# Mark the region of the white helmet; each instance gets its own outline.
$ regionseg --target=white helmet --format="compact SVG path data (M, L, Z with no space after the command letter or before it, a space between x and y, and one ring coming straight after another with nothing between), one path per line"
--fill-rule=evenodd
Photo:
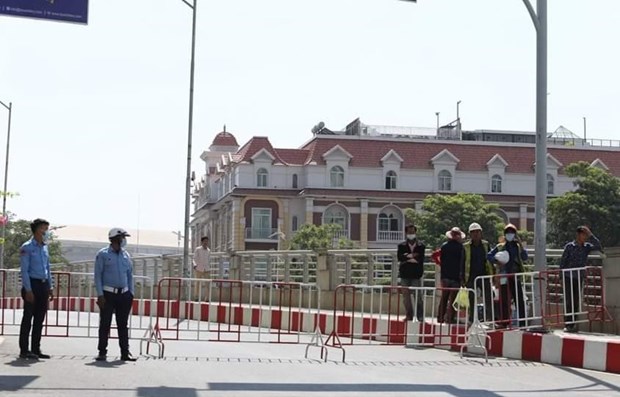
M500 251L495 254L495 260L502 265L504 265L509 262L510 258L510 256L508 252L506 251Z
M125 229L121 228L113 228L109 231L108 235L109 239L120 236L125 237L130 237L130 235Z

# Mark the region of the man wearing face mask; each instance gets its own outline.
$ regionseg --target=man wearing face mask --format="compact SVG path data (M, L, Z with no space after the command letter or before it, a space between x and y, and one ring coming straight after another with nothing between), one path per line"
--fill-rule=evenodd
M30 225L33 237L22 245L20 249L20 264L22 283L22 297L24 301L24 308L20 331L19 343L20 349L20 358L33 359L49 359L50 356L42 353L40 347L43 324L48 308L48 301L53 300L53 279L50 272L49 253L47 243L50 237L49 222L43 219L37 218ZM32 328L31 350L28 349L29 335Z
M405 229L406 240L398 245L397 250L397 256L400 264L399 271L400 285L404 287L422 287L423 280L425 252L425 246L422 242L418 240L416 235L417 229L413 224L408 224ZM414 315L410 289L403 289L403 301L406 313L406 321L412 321ZM424 322L424 304L423 293L416 293L414 297L416 301L416 317L420 322Z
M100 250L96 256L94 278L98 297L97 304L100 310L99 339L98 346L99 354L95 360L100 361L106 361L108 341L112 318L112 314L116 313L116 322L122 361L136 361L129 352L128 319L132 306L134 291L131 257L125 249L127 242L126 237L130 236L123 228L114 228L109 231L110 246Z
M505 242L499 244L487 254L487 259L496 264L498 277L500 286L500 309L499 317L502 321L502 325L508 325L511 317L511 304L513 300L517 309L519 318L519 327L524 327L525 323L524 319L526 315L526 311L523 287L519 276L513 276L501 277L501 275L511 275L524 272L524 263L528 258L528 253L518 237L516 227L512 224L507 224L504 229ZM504 264L497 261L495 255L501 251L506 251L509 255L509 260Z

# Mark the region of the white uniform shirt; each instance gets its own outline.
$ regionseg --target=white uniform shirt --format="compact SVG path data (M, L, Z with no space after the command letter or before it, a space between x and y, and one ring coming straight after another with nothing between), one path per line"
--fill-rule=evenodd
M209 264L210 248L204 248L201 246L196 249L194 253L193 262L195 270L201 272L205 272L209 270Z

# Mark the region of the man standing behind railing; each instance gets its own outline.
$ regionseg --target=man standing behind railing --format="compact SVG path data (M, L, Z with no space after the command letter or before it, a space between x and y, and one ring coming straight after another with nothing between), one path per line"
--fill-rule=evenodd
M193 260L194 278L205 279L209 278L209 263L210 259L209 238L205 236L201 238L201 246L197 247L194 253ZM200 298L198 295L200 286L200 282L194 282L194 296Z
M510 324L511 312L511 304L513 299L517 310L520 328L526 326L525 319L526 314L525 299L523 285L518 275L514 273L524 273L524 263L528 258L528 253L517 235L517 228L512 224L507 224L504 229L504 234L505 242L500 243L492 250L488 253L487 258L490 261L497 264L497 271L499 280L500 298L500 318L502 322L499 326L507 326ZM496 253L506 251L509 255L508 260L504 263L499 262L496 258ZM498 275L505 275L504 277Z
M477 223L472 223L468 229L471 239L464 244L464 279L468 288L475 292L469 294L470 298L469 322L472 323L476 314L477 317L477 309L474 305L475 301L475 295L479 289L482 294L484 306L483 309L483 321L492 321L492 306L493 298L490 278L483 278L476 280L476 278L483 276L489 276L494 274L494 269L492 264L487 258L487 254L490 250L490 246L488 241L482 239L482 227Z
M455 323L455 311L453 307L453 303L459 288L463 285L463 261L464 254L462 242L466 235L458 227L454 227L445 234L448 241L443 244L440 249L441 287L445 289L441 291L441 297L438 312L438 323Z
M134 292L132 262L129 254L125 249L127 242L126 237L130 236L123 228L113 228L109 232L110 245L98 252L95 261L95 269L94 273L95 285L98 297L97 304L100 310L99 338L98 345L99 354L95 360L100 361L105 361L107 357L107 348L113 313L116 313L116 322L122 361L136 361L129 351L128 320L132 307Z
M583 279L585 275L583 270L569 270L571 269L584 268L587 264L588 255L593 251L602 251L601 243L597 237L595 237L587 226L578 226L575 240L566 244L560 263L563 275L563 282L565 309L565 332L576 332L576 319L575 312L579 310L581 299L581 293L583 285Z
M53 279L51 275L47 242L49 238L49 221L37 218L30 225L33 237L22 245L20 249L20 263L22 282L22 297L24 301L24 307L19 339L20 353L19 358L36 359L49 359L50 356L42 353L40 347L43 324L48 308L48 301L53 299ZM29 339L31 328L32 332L31 350L28 349Z
M406 240L398 245L397 250L397 255L399 262L399 271L400 285L406 287L403 291L403 301L406 313L406 321L413 321L413 305L411 299L411 294L408 287L422 287L424 270L425 246L422 242L418 240L416 235L417 229L413 224L407 224L405 230ZM419 322L424 322L424 292L415 294L416 306L416 316Z

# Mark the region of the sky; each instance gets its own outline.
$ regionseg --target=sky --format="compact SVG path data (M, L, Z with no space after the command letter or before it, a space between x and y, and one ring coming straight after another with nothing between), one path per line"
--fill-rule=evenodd
M199 157L225 123L241 145L253 136L268 136L275 147L298 147L311 137L311 128L321 120L331 129L340 129L359 116L366 124L435 127L437 111L443 124L456 118L456 101L461 100L460 115L465 129L535 130L535 31L522 0L419 0L417 4L394 0L198 0L193 166L199 176L205 169ZM91 0L88 26L0 16L0 100L14 103L8 189L20 195L9 200L6 208L21 218L47 217L54 225L72 224L164 230L183 229L191 25L191 10L180 0ZM549 0L549 131L563 125L581 135L584 115L587 119L588 138L620 139L615 127L620 87L620 53L616 47L620 32L620 0ZM4 147L7 113L0 107L0 148Z

